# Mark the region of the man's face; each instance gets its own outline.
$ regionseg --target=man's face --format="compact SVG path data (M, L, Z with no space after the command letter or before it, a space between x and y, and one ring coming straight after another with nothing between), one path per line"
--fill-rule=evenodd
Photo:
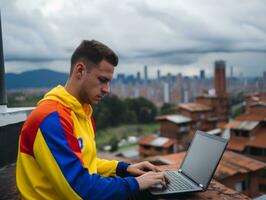
M91 104L92 105L97 103L106 95L110 92L110 82L112 79L114 70L114 66L103 59L96 67L91 67L86 73L82 80L81 86L79 94L79 100L83 103Z

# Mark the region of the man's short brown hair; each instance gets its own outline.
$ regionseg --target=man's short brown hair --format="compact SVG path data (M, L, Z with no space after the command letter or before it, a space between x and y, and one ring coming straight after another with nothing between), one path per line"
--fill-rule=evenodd
M72 55L71 60L71 65L70 74L72 74L73 70L75 64L80 61L87 65L89 64L93 64L97 65L99 63L104 59L108 62L114 66L117 66L118 62L118 56L108 47L104 44L98 41L94 40L88 41L90 40L83 40L80 45L76 48Z

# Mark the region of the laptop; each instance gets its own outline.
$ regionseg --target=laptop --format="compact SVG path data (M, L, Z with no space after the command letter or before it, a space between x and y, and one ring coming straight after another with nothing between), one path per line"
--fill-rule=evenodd
M182 162L180 169L172 171L165 171L166 175L169 179L169 182L166 188L160 188L156 187L150 189L151 194L163 196L179 194L184 193L188 193L199 192L207 190L209 183L212 178L227 145L228 140L223 138L205 133L201 131L196 131L192 141L184 159Z

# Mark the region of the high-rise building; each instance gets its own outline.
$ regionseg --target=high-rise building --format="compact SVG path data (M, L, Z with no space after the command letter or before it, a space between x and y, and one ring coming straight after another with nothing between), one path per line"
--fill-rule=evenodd
M146 64L144 67L144 81L147 82L148 80L148 70Z
M200 79L203 80L205 79L205 70L200 70Z
M163 85L164 93L164 97L163 100L164 98L164 103L170 103L170 87L169 83L165 82Z
M169 71L169 73L167 73L167 82L170 83L171 83L172 79L172 75Z
M121 82L124 82L125 80L125 74L121 73L117 74L117 80Z
M137 72L136 78L139 83L141 79L141 75L140 72Z
M157 70L157 80L160 80L161 78L160 70Z
M221 96L225 96L226 94L226 80L225 65L225 61L221 60L217 61L215 61L215 74L214 78L215 86L216 95L219 97Z
M231 66L230 69L230 79L233 79L233 66Z

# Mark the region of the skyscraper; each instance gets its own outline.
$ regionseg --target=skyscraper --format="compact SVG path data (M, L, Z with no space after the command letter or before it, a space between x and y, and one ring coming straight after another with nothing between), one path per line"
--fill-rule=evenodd
M170 103L170 87L169 83L165 82L163 84L163 89L164 93L162 94L164 94L163 99L164 103Z
M231 66L230 69L230 79L233 79L233 66Z
M160 70L157 70L157 80L160 80L161 78Z
M205 79L205 70L200 70L200 79L203 80Z
M141 75L139 71L138 70L136 78L139 83L141 79Z
M146 64L144 67L144 81L147 82L148 80L148 70Z

